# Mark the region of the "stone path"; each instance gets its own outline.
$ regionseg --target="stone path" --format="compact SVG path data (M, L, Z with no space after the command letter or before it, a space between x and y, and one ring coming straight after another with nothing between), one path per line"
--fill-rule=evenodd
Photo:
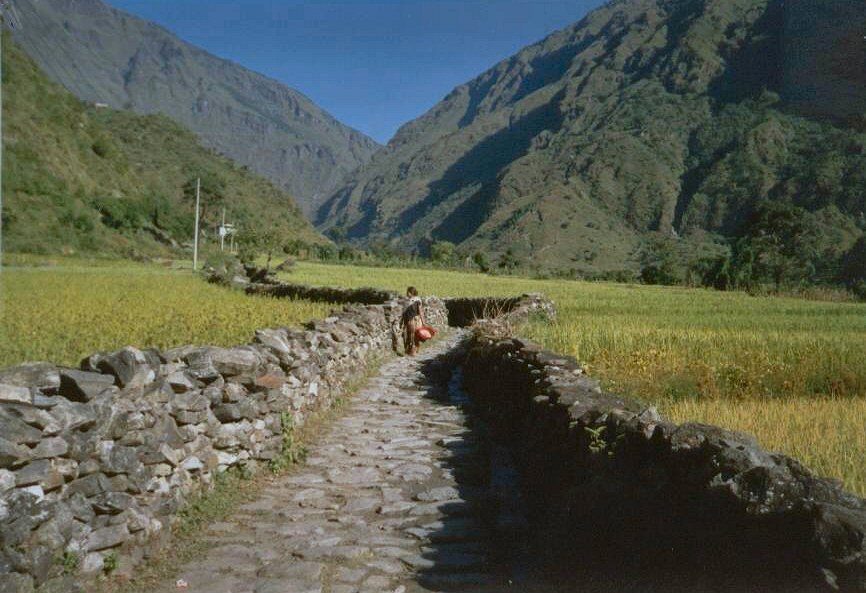
M305 464L267 487L256 502L245 505L230 522L211 525L206 537L211 546L208 555L183 567L177 578L187 580L189 593L411 593L423 591L487 591L508 589L508 578L491 549L491 526L509 530L521 524L521 517L508 509L517 505L494 505L495 500L512 498L509 469L501 451L487 451L462 410L464 398L455 382L448 391L431 383L422 372L425 363L456 344L461 334L455 332L429 347L415 358L399 358L384 365L378 375L354 398L347 413L329 427L326 435L315 444ZM174 581L165 585L165 592L176 590ZM504 514L489 512L493 506L505 509Z

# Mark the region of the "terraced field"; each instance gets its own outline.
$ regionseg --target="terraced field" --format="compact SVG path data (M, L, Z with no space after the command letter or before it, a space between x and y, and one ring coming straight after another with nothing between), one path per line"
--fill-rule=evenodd
M759 297L716 291L501 277L454 272L342 266L300 262L292 273L282 275L285 281L348 287L372 286L400 290L413 283L425 294L448 296L508 295L541 291L556 301L560 318L554 323L535 322L518 329L553 350L577 357L607 388L656 405L673 420L706 422L756 434L767 447L794 455L820 474L842 479L850 490L866 496L866 364L866 305ZM17 257L2 273L0 292L0 368L28 360L47 360L73 365L93 351L117 349L125 345L165 348L185 343L236 344L247 342L257 327L292 326L327 315L332 306L301 301L279 301L252 297L206 284L186 270L137 263L59 259L47 266L45 260Z
M510 295L526 292L542 292L555 300L560 315L556 323L534 323L520 330L554 351L573 355L584 363L589 373L603 380L607 388L654 404L673 420L706 422L756 434L767 447L794 455L820 474L841 478L849 489L866 496L866 392L866 305L761 297L707 290L500 277L431 270L384 269L300 263L294 273L283 276L286 281L351 287L369 285L400 290L413 283L424 294L461 296Z

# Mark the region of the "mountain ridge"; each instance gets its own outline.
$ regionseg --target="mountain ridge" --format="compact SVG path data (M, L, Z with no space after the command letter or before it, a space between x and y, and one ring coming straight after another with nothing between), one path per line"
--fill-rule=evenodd
M852 183L842 181L843 173L862 178L847 148L862 142L857 126L866 119L866 103L844 114L836 123L798 115L834 115L820 108L820 93L805 94L795 113L784 102L791 83L776 71L785 56L786 19L795 11L799 22L824 18L825 8L841 40L866 23L866 9L852 2L794 2L771 0L619 0L595 10L580 21L529 46L452 91L426 114L402 127L388 145L348 179L317 212L319 228L362 244L384 241L408 251L427 252L434 241L455 242L464 255L479 252L500 258L509 248L524 261L579 273L637 268L642 244L650 234L687 237L691 248L705 254L719 253L725 238L737 234L757 201L768 199L791 200L816 212L827 227L839 226L826 206L840 206L844 216L842 243L848 247L860 232L853 221L863 202ZM818 166L808 136L826 138L837 189L827 204L819 205ZM842 85L856 89L863 74L822 78L812 68L816 89ZM866 60L866 46L855 46L849 61Z
M164 115L144 115L86 105L60 85L49 80L23 50L6 35L3 39L4 130L3 207L4 250L25 253L78 253L129 258L188 255L183 246L191 241L193 233L196 180L201 179L201 225L205 246L214 247L223 208L238 230L238 243L249 244L271 232L286 242L292 240L324 245L329 242L316 232L289 195L264 178L203 146L195 135Z
M295 197L306 211L311 213L320 200L380 147L375 141L336 120L305 95L269 77L212 54L181 39L163 27L128 14L98 0L14 0L24 26L15 31L15 38L45 72L85 101L143 113L163 113L193 130L211 147L271 179Z

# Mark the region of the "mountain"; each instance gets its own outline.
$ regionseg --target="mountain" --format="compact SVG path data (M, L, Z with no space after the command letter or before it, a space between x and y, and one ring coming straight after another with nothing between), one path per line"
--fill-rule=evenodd
M46 74L85 101L146 114L162 113L194 131L205 144L274 181L298 200L308 213L339 185L344 176L366 162L379 147L375 141L337 121L302 94L268 78L194 47L162 28L115 9L100 0L13 0L23 26L14 32L15 38Z
M142 115L87 106L61 86L49 80L20 48L3 36L3 246L5 250L32 253L81 253L130 257L180 254L181 245L193 239L195 180L202 179L202 227L212 246L223 206L229 220L237 224L239 237L271 228L283 237L314 243L325 243L290 197L276 185L203 146L194 134L163 115Z
M646 240L660 236L674 239L683 253L696 255L723 252L725 239L741 234L757 204L767 200L786 201L809 211L824 234L824 249L845 250L863 233L866 204L866 41L866 3L856 0L617 0L595 11L581 21L525 49L453 91L427 113L408 124L317 211L317 224L333 236L364 244L387 243L404 250L426 252L435 241L452 241L465 256L478 252L491 260L583 274L637 269Z

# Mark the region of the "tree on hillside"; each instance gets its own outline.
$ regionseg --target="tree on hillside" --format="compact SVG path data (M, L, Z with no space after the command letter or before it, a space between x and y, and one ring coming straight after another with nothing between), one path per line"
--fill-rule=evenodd
M282 248L284 236L276 227L252 227L241 234L238 240L240 247L239 256L241 260L247 263L252 263L257 256L263 253L267 255L266 268L266 272L270 271L273 254Z
M455 256L455 246L453 243L446 241L436 241L431 245L430 252L431 259L434 263L442 265L450 265L453 263Z
M866 236L862 236L843 257L840 273L840 279L848 288L852 290L862 298L866 298Z
M764 201L759 204L752 214L747 224L744 235L735 248L735 263L740 270L748 263L751 267L751 278L759 282L772 282L778 290L782 286L809 282L815 274L815 262L818 255L819 232L812 216L805 210L791 204L774 201Z
M483 252L478 251L473 254L472 259L473 262L478 268L481 272L486 273L490 270L490 265L487 258Z
M499 257L498 267L507 271L507 272L511 272L520 266L520 261L515 254L512 248L510 247Z
M197 180L201 180L200 193L200 219L204 221L209 220L208 215L214 216L214 212L218 212L226 203L226 182L222 177L209 171L196 169L191 171L183 187L183 194L187 202L194 208L196 199ZM216 223L216 218L212 221Z
M656 285L674 285L680 283L680 278L677 272L677 260L673 240L667 237L655 237L644 244L641 254L641 279L645 284Z

